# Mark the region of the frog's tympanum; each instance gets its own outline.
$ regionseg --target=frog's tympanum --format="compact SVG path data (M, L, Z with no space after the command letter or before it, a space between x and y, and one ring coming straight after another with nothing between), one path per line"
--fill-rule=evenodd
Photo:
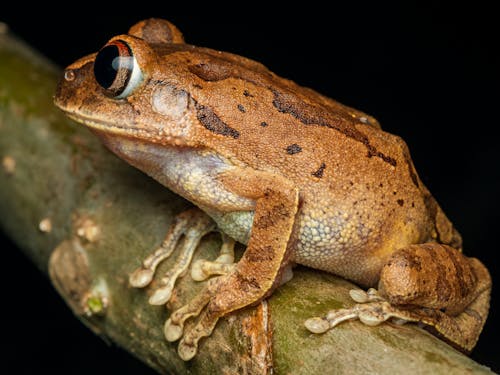
M371 326L392 318L426 325L436 334L466 352L474 347L487 317L491 284L489 273L479 260L462 256L460 236L418 176L405 143L401 138L383 131L373 117L278 76L259 63L237 55L186 44L179 30L166 20L150 19L134 25L127 34L114 37L97 53L84 57L67 67L56 93L55 102L67 115L91 129L112 152L198 206L179 215L162 244L130 277L132 287L145 287L151 282L157 265L176 249L180 252L176 265L158 282L150 300L150 304L163 305L169 301L176 279L188 269L200 237L217 229L224 235L221 256L214 261L199 261L191 266L192 278L202 280L212 276L196 297L170 315L164 326L166 340L179 341L178 352L182 359L189 360L196 354L199 340L211 334L219 319L234 311L259 302L292 277L291 266L298 264L333 273L370 288L367 293L356 289L350 294L357 303L353 308L329 311L323 318L311 318L305 322L306 328L315 333L325 332L346 319L358 319ZM234 264L233 248L235 239L247 246L240 260ZM185 320L196 318L195 324L184 327Z

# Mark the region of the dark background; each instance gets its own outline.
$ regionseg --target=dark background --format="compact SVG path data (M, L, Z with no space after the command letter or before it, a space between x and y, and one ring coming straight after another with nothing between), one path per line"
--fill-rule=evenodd
M218 8L210 3L198 6L190 2L183 8L168 2L149 3L138 1L129 5L120 3L94 5L87 2L68 2L59 7L38 9L23 3L22 8L1 11L0 20L8 23L13 31L61 66L98 49L113 35L123 33L137 20L154 16L168 19L180 28L189 43L238 53L262 62L275 72L375 116L387 131L400 135L407 141L419 174L464 237L464 251L481 259L491 271L495 287L500 281L495 261L499 212L500 162L497 130L499 126L499 27L493 7L477 1L464 5L435 1L432 5L412 4L387 5L352 2L321 7L311 2L274 10L267 5L244 2ZM3 266L0 275L3 287L2 304L2 355L10 373L31 373L35 370L54 374L121 373L154 373L119 349L105 344L75 319L44 277L0 232ZM471 357L500 373L500 352L498 343L500 296L494 287L489 320Z

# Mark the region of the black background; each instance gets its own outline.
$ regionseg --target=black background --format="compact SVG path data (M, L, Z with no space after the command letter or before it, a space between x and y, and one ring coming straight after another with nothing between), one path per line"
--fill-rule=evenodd
M498 154L499 96L498 20L492 7L477 1L466 5L436 1L429 5L362 3L318 5L311 2L270 10L271 2L265 5L243 2L225 6L187 4L173 8L171 2L149 3L138 1L129 5L115 2L108 5L85 2L67 2L61 6L38 8L23 3L24 9L1 10L0 20L8 23L13 31L61 66L98 49L113 35L123 33L137 20L154 16L168 19L180 28L189 43L238 53L262 62L275 72L375 116L387 131L400 135L407 141L419 174L464 237L464 251L481 259L491 271L495 287L500 282L495 262L499 212L500 158ZM3 288L2 303L2 354L9 373L31 373L36 370L55 374L120 373L154 373L118 348L106 345L74 318L43 275L0 233L3 266L0 275ZM494 287L489 320L471 357L496 371L500 371L498 292Z

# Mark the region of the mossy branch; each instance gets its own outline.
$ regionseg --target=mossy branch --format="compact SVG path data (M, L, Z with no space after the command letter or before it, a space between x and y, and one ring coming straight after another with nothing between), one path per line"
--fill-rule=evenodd
M296 269L294 279L278 289L267 302L231 315L220 322L212 336L202 341L199 354L190 362L182 362L176 353L176 344L167 343L163 337L162 326L169 313L166 309L147 305L148 292L129 288L127 280L129 274L149 251L160 243L174 215L189 207L188 203L111 154L86 130L65 118L51 103L60 70L0 27L0 226L44 273L49 273L55 286L77 317L98 334L121 346L161 373L194 374L244 373L253 374L294 374L411 373L416 374L489 373L488 369L478 364L414 325L397 326L386 324L371 328L357 322L346 323L324 335L309 334L303 326L304 319L323 314L330 309L351 304L348 291L353 285L332 275L300 267ZM184 276L169 307L175 309L196 293L201 285ZM205 238L197 253L199 257L214 258L220 245L219 236L211 235ZM161 267L169 268L168 262Z

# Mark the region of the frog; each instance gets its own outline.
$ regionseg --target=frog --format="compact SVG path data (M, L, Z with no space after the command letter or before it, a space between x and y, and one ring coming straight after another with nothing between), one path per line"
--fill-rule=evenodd
M264 300L293 277L293 267L299 265L334 274L358 285L350 294L355 305L325 312L325 316L307 319L303 326L312 334L333 334L335 325L347 320L357 320L371 326L387 321L418 323L462 351L470 352L475 345L488 315L492 279L487 269L479 260L462 254L462 237L419 177L406 144L400 137L383 130L375 118L274 73L261 63L236 54L188 44L179 29L169 21L152 18L135 23L126 34L114 36L97 52L81 58L67 67L57 87L53 101L66 115L90 129L113 153L192 203L194 207L178 215L161 244L128 276L131 287L146 288L155 277L157 266L177 252L177 261L154 286L148 302L153 305L165 305L171 299L177 280L191 268L191 277L204 283L202 290L167 318L163 327L166 340L178 343L177 353L185 362L197 356L200 339L209 337L220 319ZM202 236L215 231L221 232L222 244L218 259L191 261ZM234 249L236 241L246 246L239 260L235 261Z

